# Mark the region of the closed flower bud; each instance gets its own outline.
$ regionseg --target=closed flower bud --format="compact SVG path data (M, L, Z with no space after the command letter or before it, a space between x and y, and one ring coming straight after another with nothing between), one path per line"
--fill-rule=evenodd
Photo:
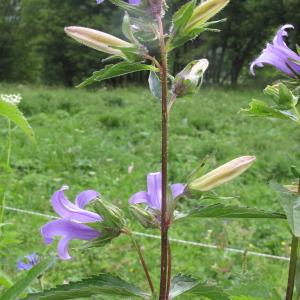
M65 33L80 43L85 45L96 50L110 54L124 56L121 50L116 48L127 48L134 47L134 45L118 38L109 34L96 30L88 28L75 26L65 27Z
M181 72L176 75L173 85L172 90L174 94L178 97L182 97L188 95L193 94L198 91L204 74L206 70L208 67L209 63L207 59L199 59L201 60L196 60L188 64Z
M229 2L229 0L208 0L204 2L203 2L196 7L187 25L186 24L186 28L191 30L195 27L193 26L198 26L202 25L223 9Z
M256 160L256 156L244 156L235 159L217 168L212 171L189 183L188 187L193 190L208 191L216 187L233 179L241 174L247 170L252 164Z
M130 208L131 213L134 215L144 228L159 228L160 225L158 220L155 216L150 210L146 210L135 205L131 205Z

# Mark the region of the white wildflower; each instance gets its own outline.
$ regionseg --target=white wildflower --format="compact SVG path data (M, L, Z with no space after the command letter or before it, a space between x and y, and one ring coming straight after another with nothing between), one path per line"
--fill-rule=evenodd
M1 100L8 103L15 105L18 105L22 99L22 96L19 94L1 94L0 97Z

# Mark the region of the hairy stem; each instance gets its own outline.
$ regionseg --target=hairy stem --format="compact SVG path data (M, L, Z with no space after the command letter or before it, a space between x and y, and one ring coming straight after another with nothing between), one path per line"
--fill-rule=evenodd
M155 292L154 285L153 285L149 271L144 259L141 249L137 242L131 233L130 232L130 236L133 244L138 254L140 261L140 262L142 266L147 280L152 293L154 296Z
M292 241L290 257L289 270L288 281L286 295L286 300L292 300L293 296L295 280L297 263L298 257L298 246L299 242L297 237L293 235L292 237ZM298 188L298 194L300 194L300 181L299 179Z
M168 273L167 286L167 290L166 294L169 295L171 282L172 274L172 254L171 249L170 242L168 242Z
M167 214L167 203L168 165L168 97L168 79L167 56L166 46L165 42L163 25L161 16L157 15L156 17L158 25L160 38L161 58L160 72L162 85L162 150L161 154L162 166L162 196L161 219L161 267L160 290L160 294L159 299L164 300L168 299L167 288L168 264L168 232L169 222Z

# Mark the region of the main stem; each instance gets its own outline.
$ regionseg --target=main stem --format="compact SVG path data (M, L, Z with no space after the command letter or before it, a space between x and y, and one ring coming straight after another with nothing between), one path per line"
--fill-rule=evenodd
M168 232L169 222L167 214L167 195L168 173L168 105L167 101L168 97L168 77L167 58L167 54L163 27L161 15L157 15L156 17L158 25L160 38L161 58L161 64L160 68L162 88L162 149L161 153L162 167L162 196L161 219L161 268L160 289L160 293L159 300L167 300L168 298L167 289L168 283Z
M293 234L292 239L291 251L290 256L289 271L287 288L286 295L286 300L292 300L293 296L295 280L297 264L298 256L298 247L299 241L297 237ZM300 181L299 179L298 188L298 193L300 196Z

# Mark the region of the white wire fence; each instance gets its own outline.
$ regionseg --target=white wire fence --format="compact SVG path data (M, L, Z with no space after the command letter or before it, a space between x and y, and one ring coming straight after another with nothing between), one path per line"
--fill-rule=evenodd
M285 261L289 261L289 258L285 256L279 256L263 253L258 252L239 249L229 247L223 248L216 245L203 243L199 242L183 240L180 239L170 238L170 241L177 244L186 245L203 248L207 248L221 251L229 253L238 253L243 255L252 256L270 259L277 260ZM4 206L4 209L8 211L12 211L23 214L32 215L49 219L58 219L58 217L34 211L18 208L8 206ZM155 239L159 239L162 238L158 235L149 234L141 232L136 232L135 230L134 234L141 237Z

